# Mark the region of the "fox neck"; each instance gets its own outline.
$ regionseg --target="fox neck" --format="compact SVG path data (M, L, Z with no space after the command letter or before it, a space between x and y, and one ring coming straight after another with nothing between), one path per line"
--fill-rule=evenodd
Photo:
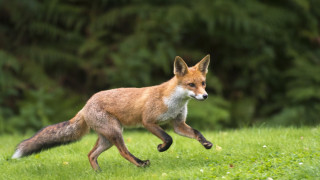
M167 111L158 118L158 120L163 121L165 121L176 118L179 114L183 114L185 117L187 113L187 105L190 98L184 88L178 84L178 81L174 78L165 83L165 95L163 98L163 102L166 106L167 107Z
M179 83L177 78L175 77L172 78L172 79L167 82L166 81L165 90L164 94L165 98L170 99L170 101L173 101L177 103L184 103L189 101L190 99L190 97L188 95L188 91L182 87Z

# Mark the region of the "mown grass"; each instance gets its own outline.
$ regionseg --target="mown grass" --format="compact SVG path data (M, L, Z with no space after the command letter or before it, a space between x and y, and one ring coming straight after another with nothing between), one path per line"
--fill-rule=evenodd
M97 173L92 170L87 159L87 154L93 146L96 140L96 135L92 134L88 135L78 142L69 145L51 149L38 154L17 160L11 160L10 158L17 143L28 137L4 135L6 136L0 136L0 179L213 179L266 179L270 178L275 179L320 179L320 127L312 128L279 128L247 129L217 132L202 132L206 137L214 143L214 147L210 150L204 149L197 141L179 136L169 131L169 134L174 138L174 143L168 151L160 153L155 149L160 142L155 136L145 131L124 131L124 138L129 150L136 156L144 160L148 158L151 162L151 166L146 168L138 168L121 157L115 147L103 153L98 159L102 172Z

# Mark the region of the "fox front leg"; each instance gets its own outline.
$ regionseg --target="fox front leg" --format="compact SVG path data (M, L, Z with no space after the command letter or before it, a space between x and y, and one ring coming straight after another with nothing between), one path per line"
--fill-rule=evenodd
M173 141L171 136L166 133L159 125L151 123L144 123L144 127L159 138L163 141L163 144L159 144L157 148L159 152L162 152L167 150L171 145Z
M212 143L211 142L206 140L206 139L199 131L192 128L188 125L186 124L184 120L178 119L174 121L174 131L178 134L187 137L196 139L207 149L211 149L212 145Z
M213 144L209 141L207 141L205 137L197 130L193 129L195 135L197 140L207 149L211 149L212 145Z

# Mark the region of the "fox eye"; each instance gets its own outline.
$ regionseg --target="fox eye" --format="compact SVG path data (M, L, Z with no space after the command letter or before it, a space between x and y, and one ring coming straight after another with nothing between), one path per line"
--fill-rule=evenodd
M206 82L204 80L202 83L202 86L206 85Z
M193 87L195 87L195 84L193 83L188 83L188 86Z

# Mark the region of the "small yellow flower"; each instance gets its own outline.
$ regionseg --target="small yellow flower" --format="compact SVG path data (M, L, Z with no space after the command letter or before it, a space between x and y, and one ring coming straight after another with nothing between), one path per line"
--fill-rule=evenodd
M69 162L63 162L63 165L69 165Z
M129 144L132 140L133 139L129 137L128 139L127 137L127 141Z
M216 144L216 149L217 151L221 151L222 149L222 147L221 147L217 145Z

